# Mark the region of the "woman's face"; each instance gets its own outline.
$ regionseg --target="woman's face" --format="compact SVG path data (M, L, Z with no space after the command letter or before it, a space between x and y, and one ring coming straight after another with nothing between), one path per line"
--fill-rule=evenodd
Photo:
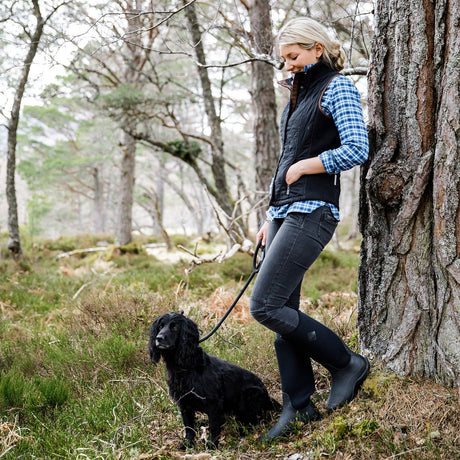
M315 42L315 46L311 49L305 49L297 44L283 45L280 46L280 54L285 63L286 71L294 73L299 71L303 71L305 66L318 62L323 52L323 45Z

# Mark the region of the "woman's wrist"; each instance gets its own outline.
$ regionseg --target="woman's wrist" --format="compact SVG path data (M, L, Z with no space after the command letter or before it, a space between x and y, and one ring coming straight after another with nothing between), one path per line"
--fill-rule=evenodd
M323 164L320 158L318 157L312 157L314 158L310 158L303 160L301 160L301 167L302 175L307 175L324 173L326 172Z

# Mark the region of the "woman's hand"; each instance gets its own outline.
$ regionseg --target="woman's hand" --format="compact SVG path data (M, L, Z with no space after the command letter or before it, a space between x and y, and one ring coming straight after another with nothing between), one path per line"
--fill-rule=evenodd
M256 236L256 243L257 245L261 239L262 241L262 246L265 246L266 244L268 229L269 225L269 221L266 221L261 227L259 231Z
M319 157L313 157L305 160L301 160L291 165L286 174L285 180L288 185L290 185L298 180L302 175L313 174L318 174L326 172L324 168L323 164Z
M287 184L290 185L298 180L301 176L305 174L303 166L303 162L306 160L302 160L298 162L297 162L292 165L291 165L286 174L286 175L285 179Z

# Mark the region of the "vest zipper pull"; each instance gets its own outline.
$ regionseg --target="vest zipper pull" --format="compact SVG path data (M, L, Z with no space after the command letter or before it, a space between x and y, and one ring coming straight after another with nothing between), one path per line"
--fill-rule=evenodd
M334 177L334 186L338 185L337 184L337 174L335 174Z
M287 187L287 191L286 194L289 195L290 193L290 186L288 183Z

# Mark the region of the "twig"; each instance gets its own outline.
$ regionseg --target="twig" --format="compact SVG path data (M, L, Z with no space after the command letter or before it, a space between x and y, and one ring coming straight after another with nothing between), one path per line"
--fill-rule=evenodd
M412 452L420 450L425 449L425 446L420 446L422 447L419 447L402 452L395 454L389 457L387 457L383 460L389 460L400 456L405 455Z
M16 446L14 445L11 446L4 451L4 452L0 454L0 458L2 457L8 452Z
M233 336L229 338L231 339L225 339L220 333L216 333L217 336L224 342L234 347L235 348L240 349L242 348L231 341L231 340L235 334L231 335Z
M110 383L140 383L138 382L147 383L152 383L152 380L155 384L156 382L152 379L150 379L146 377L141 377L143 378L129 379L112 379L107 382ZM162 387L159 388L163 389Z
M83 290L83 289L92 284L96 282L97 280L97 278L94 279L88 282L83 284L74 295L72 298L72 300L75 300L78 296Z

